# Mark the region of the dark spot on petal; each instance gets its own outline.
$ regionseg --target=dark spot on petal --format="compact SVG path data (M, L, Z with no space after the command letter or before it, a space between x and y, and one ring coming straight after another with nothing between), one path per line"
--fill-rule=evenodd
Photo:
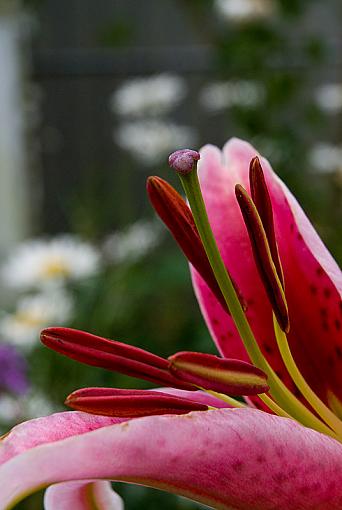
M342 348L339 346L335 346L335 350L336 354L339 359L342 359Z
M310 289L310 293L314 295L318 294L317 293L317 287L315 285L311 284L309 288Z
M328 299L330 298L331 294L331 292L329 288L325 288L324 291L324 297Z
M279 458L283 458L284 456L284 450L282 446L278 446L275 448L275 452L276 454Z
M214 318L213 320L212 318L212 324L217 326L218 324L219 326L219 322L218 319Z
M276 375L282 380L283 378L283 376L279 370L275 370Z
M269 354L272 354L273 350L271 346L269 344L265 343L263 344L264 350L265 352Z
M234 471L238 473L240 473L242 471L244 466L242 461L241 460L237 460L233 462L231 466Z
M325 308L321 308L320 310L320 314L322 317L326 317L327 315L327 309Z
M323 320L322 323L322 327L324 331L329 331L329 325L327 321L325 320Z
M273 475L273 479L278 483L284 483L282 482L286 481L287 477L283 472L279 472Z
M341 323L339 319L335 319L335 324L336 330L340 331L341 329Z
M229 338L233 337L233 333L230 331L227 332L227 337Z
M289 478L294 478L292 477L296 476L297 472L297 468L293 468L289 470L288 474Z
M248 300L247 298L247 305L251 306L254 305L255 302L253 298L249 298Z
M258 455L256 458L256 462L261 464L262 463L266 462L266 460L265 456L261 455Z
M300 241L304 240L303 239L302 235L298 232L297 235L297 239Z
M324 272L322 267L320 266L318 266L316 270L317 277L318 276L322 276Z
M291 233L292 232L294 231L294 223L291 223L290 226Z

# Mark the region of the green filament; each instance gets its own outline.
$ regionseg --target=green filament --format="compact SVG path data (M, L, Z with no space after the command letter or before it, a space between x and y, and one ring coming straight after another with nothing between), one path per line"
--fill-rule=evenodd
M227 403L233 407L236 408L244 408L248 407L246 404L222 393L216 392L212 390L208 390L200 388L203 389L201 390Z
M288 371L295 384L307 401L322 419L342 438L342 422L321 400L310 387L305 380L298 368L293 358L287 339L286 334L282 331L274 314L273 315L273 321L275 334L280 353Z

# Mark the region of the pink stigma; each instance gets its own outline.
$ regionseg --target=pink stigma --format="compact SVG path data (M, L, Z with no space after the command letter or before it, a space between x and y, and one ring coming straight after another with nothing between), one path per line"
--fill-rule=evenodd
M196 163L200 158L199 152L189 149L184 149L173 152L170 156L168 160L169 166L175 170L178 173L185 175L191 172Z

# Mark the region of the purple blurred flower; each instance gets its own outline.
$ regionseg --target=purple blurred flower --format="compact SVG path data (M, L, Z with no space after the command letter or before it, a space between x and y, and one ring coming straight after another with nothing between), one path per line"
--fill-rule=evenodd
M20 355L16 349L12 346L4 344L0 344L0 393L4 391L9 391L18 394L23 394L29 389L29 383L27 379L27 365L24 357Z

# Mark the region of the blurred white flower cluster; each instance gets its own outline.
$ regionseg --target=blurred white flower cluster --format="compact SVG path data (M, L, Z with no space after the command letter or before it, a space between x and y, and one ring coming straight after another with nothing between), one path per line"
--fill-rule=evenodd
M73 298L65 286L68 282L89 277L96 273L99 267L99 254L95 248L89 244L71 236L59 236L52 239L37 239L28 241L18 246L5 262L1 270L1 279L8 289L15 290L20 293L16 301L15 308L11 313L3 312L0 318L0 335L1 339L18 347L27 350L37 345L39 332L43 328L50 325L64 325L72 318L74 307Z
M67 323L71 319L73 311L73 301L71 296L64 289L55 289L52 291L46 291L22 297L17 301L15 312L9 313L4 313L0 319L0 334L3 339L19 348L28 349L37 344L39 331L45 327L52 325L62 325Z
M262 103L265 97L265 90L262 84L251 80L232 80L230 81L218 81L209 84L202 89L199 100L202 106L207 110L216 113L233 106L254 107Z
M129 226L126 230L114 233L107 237L104 243L103 248L106 259L116 264L125 263L133 263L145 256L158 244L161 234L161 229L159 228L159 224L151 221L141 220Z
M136 78L126 82L117 90L113 94L111 98L110 103L112 110L120 115L136 117L159 115L166 114L180 102L185 96L186 92L186 88L184 80L177 76L166 74L159 75L146 78Z
M99 264L99 255L96 249L88 243L82 241L72 236L59 236L50 240L37 239L23 243L17 249L9 258L2 268L1 275L4 282L9 287L26 290L26 289L41 288L62 283L67 280L75 280L93 275L97 271Z
M135 159L148 166L157 164L165 160L170 151L196 143L197 134L194 128L176 124L167 116L186 96L186 83L181 77L169 74L160 74L160 75L144 78L135 78L124 82L111 96L110 105L113 112L121 117L120 123L114 134L115 141L122 148L130 152Z
M227 21L235 23L240 23L249 22L258 19L271 17L275 13L276 9L275 2L272 0L214 0L214 7L220 17Z
M154 165L166 159L169 153L174 149L195 145L196 138L194 130L190 127L180 126L168 121L154 119L152 120L144 120L124 123L119 127L115 138L119 146L129 151L138 161L148 165Z
M71 235L58 236L51 239L38 239L30 240L18 246L3 264L1 271L1 279L8 292L14 292L14 305L11 312L5 311L0 312L0 342L14 345L22 351L27 352L39 345L39 333L44 327L66 325L73 321L78 311L72 287L83 282L114 263L116 269L119 264L134 264L156 246L160 237L160 230L153 221L140 221L133 224L125 230L115 232L107 237L100 248Z
M324 142L320 142L313 146L309 153L309 162L312 170L318 173L325 174L334 174L332 173L342 174L342 146L330 144Z
M342 108L342 83L327 83L318 87L315 94L315 98L318 105L321 109L327 113L334 114L340 112Z

